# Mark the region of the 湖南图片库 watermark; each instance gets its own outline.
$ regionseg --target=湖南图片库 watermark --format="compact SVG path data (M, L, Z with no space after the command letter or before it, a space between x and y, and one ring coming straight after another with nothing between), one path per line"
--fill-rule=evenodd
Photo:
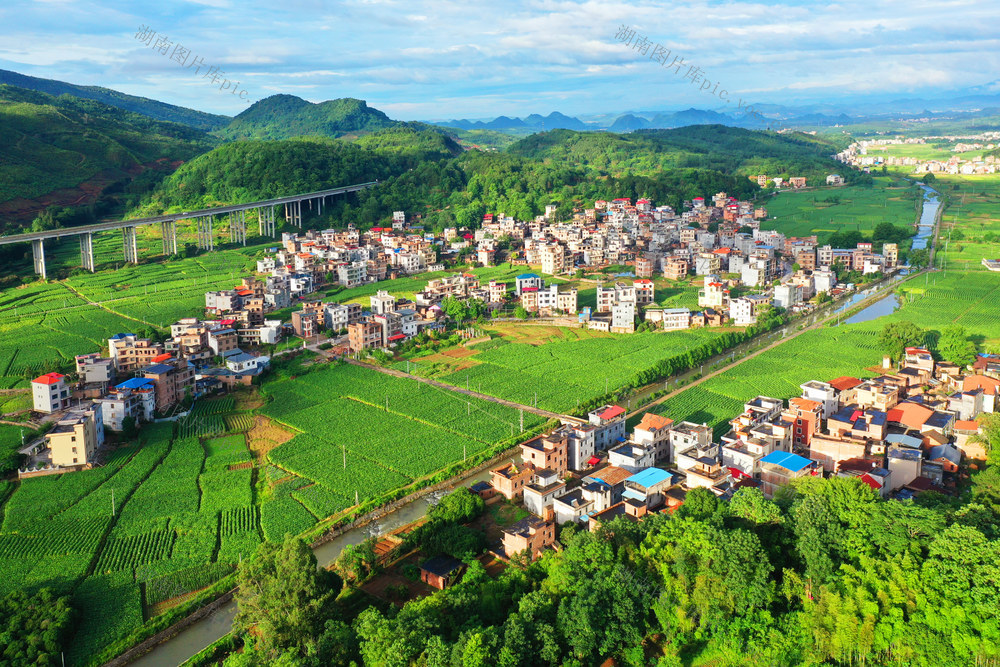
M167 56L182 67L186 69L195 68L194 73L199 74L204 67L205 71L202 77L214 85L218 82L220 91L229 92L249 104L250 100L245 89L239 90L240 82L228 80L226 73L216 66L210 66L206 64L204 58L196 55L189 49L163 35L159 35L146 25L142 25L135 35L136 39L163 55Z
M685 62L685 58L660 44L653 42L646 37L638 34L632 27L622 24L614 36L617 40L665 68L672 68L675 76L681 76L702 91L717 97L725 104L732 102L729 91L721 86L720 80L713 82L699 66ZM776 126L775 121L764 116L756 111L741 98L737 99L737 109L767 125Z

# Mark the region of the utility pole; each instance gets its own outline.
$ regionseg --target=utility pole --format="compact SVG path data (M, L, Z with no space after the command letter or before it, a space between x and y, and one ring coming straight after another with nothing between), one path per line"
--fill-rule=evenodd
M343 458L343 467L346 471L346 446L342 444Z
M111 492L112 516L115 516L115 506L114 491L112 487Z

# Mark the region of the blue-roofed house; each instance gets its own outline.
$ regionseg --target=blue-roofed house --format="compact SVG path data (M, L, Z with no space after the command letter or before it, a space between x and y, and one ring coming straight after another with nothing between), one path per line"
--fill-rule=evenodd
M669 472L658 468L650 467L639 472L625 480L625 489L622 494L623 500L631 499L642 503L648 508L654 508L663 503L663 493L673 485L674 476Z
M775 451L760 459L762 491L766 498L771 498L777 489L794 479L808 476L821 474L821 467L817 462L792 453L781 451Z
M950 443L941 445L937 445L930 448L927 453L927 460L940 463L944 472L954 473L958 471L962 456L962 451L957 447Z

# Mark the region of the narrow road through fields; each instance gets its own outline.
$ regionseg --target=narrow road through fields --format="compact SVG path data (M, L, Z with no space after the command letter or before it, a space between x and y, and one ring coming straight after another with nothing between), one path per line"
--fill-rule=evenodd
M496 403L510 408L519 409L548 418L583 423L581 419L533 407L520 404L503 399L447 384L430 379L417 376L393 369L381 367L351 359L345 358L348 363L363 367L397 377L411 379L446 390Z
M90 301L89 298L84 295L71 286L69 283L64 281L63 286L72 293L85 301L88 305L92 305L123 318L157 328L161 328L156 325L144 321L144 320L134 317L125 314L111 309L107 307L101 302ZM47 314L55 311L46 311Z

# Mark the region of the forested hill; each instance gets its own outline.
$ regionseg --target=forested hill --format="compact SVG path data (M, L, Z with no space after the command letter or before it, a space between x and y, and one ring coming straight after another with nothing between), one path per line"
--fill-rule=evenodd
M336 140L321 138L304 138L278 141L242 141L227 143L185 164L163 182L134 214L191 209L252 201L388 178L410 167L412 163L402 156L385 154Z
M626 134L579 132L559 130L531 135L517 142L507 149L512 154L554 163L565 162L582 165L611 174L627 173L650 174L662 169L681 168L707 169L748 176L764 173L770 176L806 176L810 183L815 183L833 171L844 172L831 157L838 149L827 141L807 134L754 131L720 125L696 125L668 130L644 130Z
M0 70L0 83L40 92L55 96L70 95L79 98L93 100L106 105L141 114L157 120L179 123L200 130L207 131L223 127L231 121L230 117L181 107L150 99L126 94L118 91L98 86L82 86L54 80L29 76L6 70Z
M49 205L103 205L102 193L115 189L115 197L125 197L125 190L147 187L178 164L210 149L219 141L199 130L179 124L154 120L147 116L87 99L66 95L57 96L7 85L0 85L0 212L4 220L20 228Z
M313 103L292 95L280 94L260 100L234 118L228 126L219 130L218 135L227 140L258 139L285 139L300 136L325 136L334 138L392 127L399 124L380 111L367 106L365 101L352 98L345 98Z

